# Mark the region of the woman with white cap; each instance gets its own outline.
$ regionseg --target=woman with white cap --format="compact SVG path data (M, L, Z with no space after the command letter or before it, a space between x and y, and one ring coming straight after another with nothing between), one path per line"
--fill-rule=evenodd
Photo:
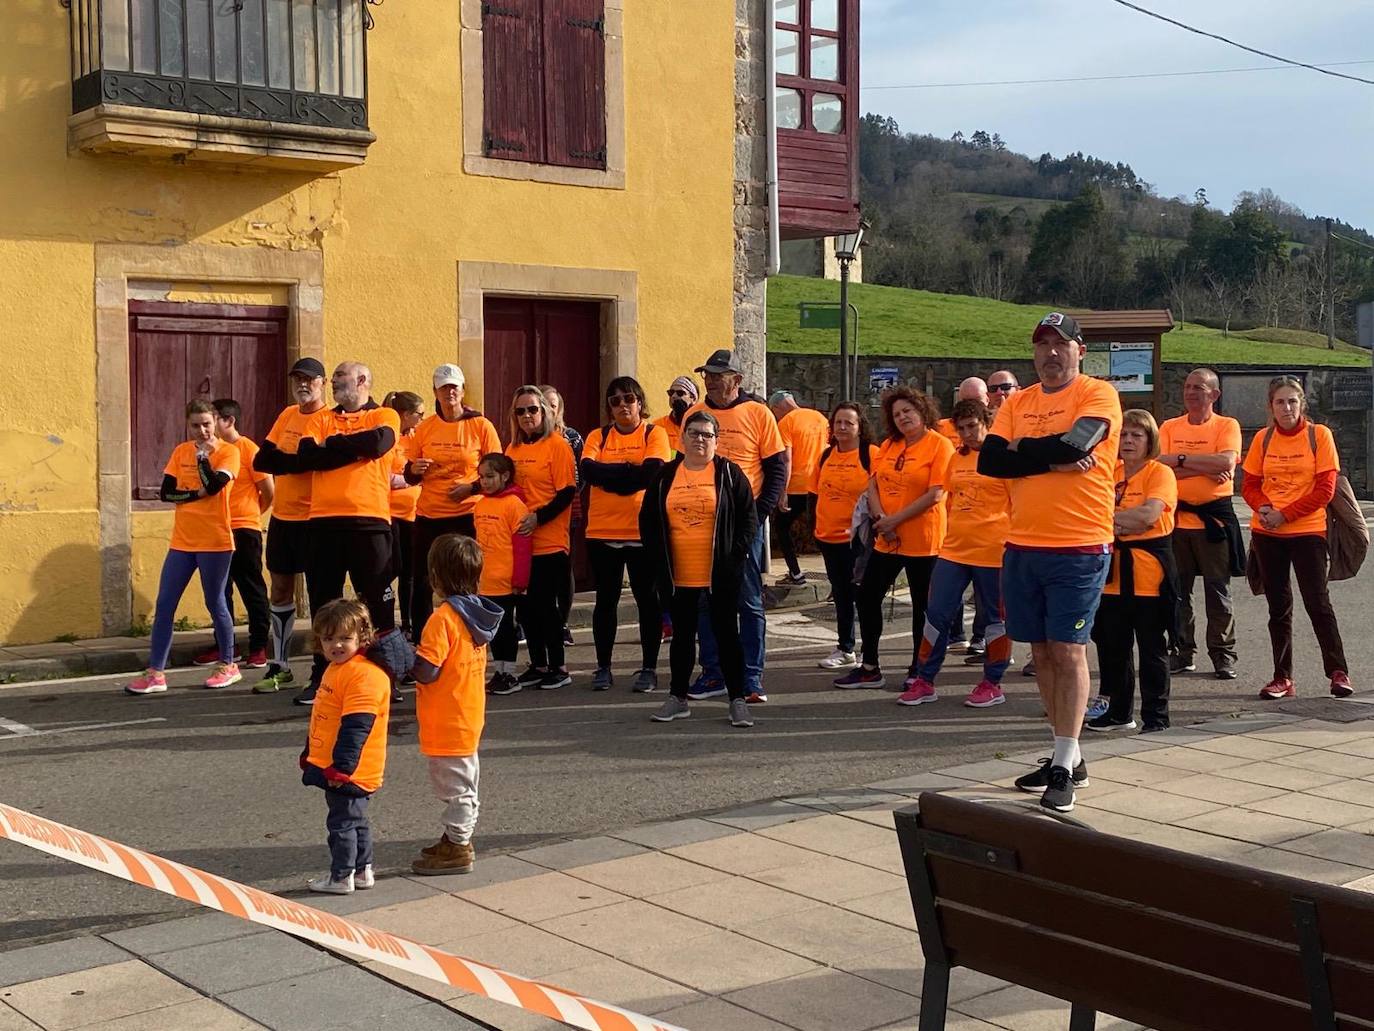
M427 576L429 550L435 540L449 532L475 537L472 512L476 502L479 459L482 455L502 450L495 426L478 411L463 405L465 378L461 368L453 364L443 364L433 370L435 413L418 425L408 449L411 457L403 470L406 481L421 487L416 509L412 558L414 572L410 616L415 629L423 628L433 610L432 589Z

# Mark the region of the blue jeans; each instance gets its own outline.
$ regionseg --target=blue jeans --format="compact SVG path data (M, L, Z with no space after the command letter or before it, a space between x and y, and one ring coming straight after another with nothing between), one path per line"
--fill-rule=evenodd
M151 639L150 669L165 670L169 659L176 610L193 574L199 571L204 600L213 622L216 644L221 656L233 657L233 624L224 593L234 552L191 552L169 549L161 571Z
M369 796L358 797L344 794L338 790L326 789L327 813L326 821L327 839L331 855L330 874L333 880L343 880L350 873L359 873L374 861L370 825L367 814Z
M761 692L766 634L766 621L763 601L764 525L760 524L742 571L739 596L740 637L744 655L746 693ZM724 683L720 666L718 646L708 614L703 611L698 620L698 639L703 679L717 683Z
M1001 602L1000 569L996 567L977 567L937 558L932 571L923 635L918 656L917 673L931 684L941 670L950 638L950 628L955 613L962 610L964 592L972 582L979 608L989 618L985 628L984 679L995 685L1000 683L1011 658L1011 643L1004 626Z

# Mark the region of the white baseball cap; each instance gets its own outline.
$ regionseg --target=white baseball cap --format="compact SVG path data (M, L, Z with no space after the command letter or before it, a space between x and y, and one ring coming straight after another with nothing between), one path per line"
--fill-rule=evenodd
M451 385L461 388L465 386L465 377L460 367L453 364L442 364L435 368L433 375L433 387L437 389L442 386Z

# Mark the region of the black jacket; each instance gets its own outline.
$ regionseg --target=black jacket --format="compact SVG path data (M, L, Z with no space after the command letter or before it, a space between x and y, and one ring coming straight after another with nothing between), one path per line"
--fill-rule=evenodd
M712 564L711 591L737 595L744 566L758 526L751 484L741 468L729 460L718 456L714 459L717 502ZM664 466L646 489L639 515L641 541L654 566L660 588L668 598L673 590L672 552L669 536L666 507L667 495L683 456L679 454Z

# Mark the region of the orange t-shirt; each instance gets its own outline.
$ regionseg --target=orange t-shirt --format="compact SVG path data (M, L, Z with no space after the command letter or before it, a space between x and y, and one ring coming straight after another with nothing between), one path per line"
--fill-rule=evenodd
M387 674L361 654L357 654L345 663L330 663L323 676L310 714L308 762L322 770L332 765L334 749L343 717L354 713L374 714L375 721L362 749L356 768L350 775L351 782L368 793L376 791L382 785L386 754L388 721L391 693Z
M478 476L478 465L482 455L502 451L495 426L483 416L475 414L449 422L435 413L422 421L415 430L409 457L411 461L422 458L428 459L436 463L421 480L417 515L433 519L448 518L470 514L476 503L476 494L470 495L462 501L455 501L448 496L449 490L461 483L475 483Z
M391 517L390 479L394 461L393 448L376 459L353 462L340 468L312 473L310 518L343 517L371 518L389 522ZM389 426L396 438L400 437L399 415L394 409L373 405L348 413L336 408L321 413L322 417L311 426L311 434L320 445L330 436L351 434Z
M445 603L438 606L425 624L416 656L439 668L439 677L430 684L417 684L416 706L420 752L427 756L468 756L476 754L485 719L485 677L488 654L488 646L475 644L466 623L450 604Z
M1052 472L1007 480L1011 499L1010 544L1033 548L1067 548L1109 545L1113 539L1114 473L1123 416L1118 393L1110 384L1079 373L1067 386L1049 394L1038 384L1019 390L1006 400L998 410L991 433L1008 441L1020 437L1041 437L1066 433L1080 417L1096 417L1108 421L1109 431L1093 451L1097 461L1089 472Z
M680 442L682 425L673 421L671 413L653 420L653 425L660 427L666 432L670 453L670 457L681 450Z
M950 459L946 484L947 530L939 555L949 561L976 567L1001 567L1010 521L1007 481L977 473L977 452L959 448Z
M1255 435L1243 465L1244 474L1262 478L1262 492L1275 508L1283 509L1312 492L1317 474L1340 470L1339 458L1331 430L1324 425L1313 424L1316 440L1316 455L1310 447L1305 420L1296 434L1288 435L1274 429L1266 452L1262 456L1264 437L1270 432L1266 428ZM1252 517L1251 530L1278 535L1327 534L1327 514L1324 507L1293 522L1285 522L1276 530L1265 530L1256 514Z
M891 514L909 505L931 488L946 486L948 466L954 450L946 438L935 432L926 432L916 443L907 445L903 440L885 440L872 466L884 514ZM897 529L898 542L895 546L879 536L875 543L875 551L912 557L939 554L946 531L947 517L945 505L937 502L924 512L900 524Z
M417 485L400 488L392 488L390 494L390 513L392 519L408 522L414 521L418 501L422 488ZM414 432L408 435L401 435L393 451L392 476L402 475L406 464L413 458Z
M850 530L853 513L859 498L868 485L871 474L861 463L858 447L848 452L832 449L824 463L817 466L810 489L817 496L814 534L817 540L828 543L847 543L851 538ZM869 457L870 470L874 467L878 448L870 444Z
M253 469L254 458L260 449L258 445L246 436L242 435L232 444L240 452L240 470L230 487L230 505L231 525L233 529L252 529L261 530L262 509L257 484L270 478L270 474L259 472Z
M940 434L944 436L957 449L962 446L962 441L952 418L942 418L937 423L936 428Z
M688 410L684 417L684 426L691 415L698 411L706 411L718 420L719 426L717 454L738 464L749 479L754 497L758 499L763 483L762 460L782 453L785 448L776 420L767 406L750 398L726 408L715 408L702 401Z
M273 507L273 517L283 521L305 521L310 515L313 474L307 472L280 475L276 478ZM285 454L297 454L300 437L313 434L312 423L327 414L328 410L324 409L308 414L302 413L299 406L292 405L281 412L265 438Z
M713 463L698 471L689 470L685 464L679 464L666 498L666 509L673 567L673 584L683 587L710 587L717 501L714 479L715 469Z
M1201 454L1212 455L1228 451L1239 457L1241 448L1241 428L1236 419L1214 413L1205 423L1190 424L1187 414L1167 420L1160 425L1160 451L1164 453ZM1213 500L1229 497L1233 494L1233 481L1219 483L1206 476L1188 476L1177 478L1179 500L1199 506ZM1179 529L1203 529L1202 519L1195 514L1179 511L1176 524Z
M1114 474L1117 508L1122 510L1138 507L1152 498L1163 502L1163 511L1159 519L1147 532L1120 537L1123 542L1146 540L1171 534L1174 529L1178 497L1178 484L1170 468L1151 459L1133 476L1126 480L1123 463L1118 463ZM1104 588L1104 594L1120 594L1120 563L1129 560L1133 562L1134 592L1137 597L1159 597L1164 574L1163 568L1154 556L1138 551L1119 551L1113 560L1110 578Z
M575 486L575 459L571 448L561 433L553 432L535 443L512 443L504 451L516 465L515 482L524 494L529 511L534 511L546 505L560 490ZM535 556L570 551L571 504L552 520L537 527L531 537Z
M211 470L228 474L232 481L216 494L176 505L170 547L175 550L190 552L221 552L234 550L232 531L231 498L234 483L240 475L241 461L239 448L218 439L209 459ZM199 474L195 442L185 441L174 449L164 470L165 474L175 477L178 490L193 490L203 487Z
M606 464L628 464L641 465L648 460L668 461L672 456L666 433L643 421L633 432L623 433L611 425L602 444L603 430L594 430L584 440L582 458ZM629 495L614 494L594 485L589 488L589 510L586 527L587 539L615 541L636 541L640 539L638 517L644 491Z
M518 495L512 493L495 496L478 495L473 512L476 540L483 552L483 565L478 593L487 597L503 597L513 594L514 553L512 539L520 522L528 513L529 509Z
M824 414L813 409L799 408L786 414L778 423L778 429L785 447L791 447L791 472L785 492L790 495L798 495L808 493L815 477L817 462L828 443L829 433L829 421Z

